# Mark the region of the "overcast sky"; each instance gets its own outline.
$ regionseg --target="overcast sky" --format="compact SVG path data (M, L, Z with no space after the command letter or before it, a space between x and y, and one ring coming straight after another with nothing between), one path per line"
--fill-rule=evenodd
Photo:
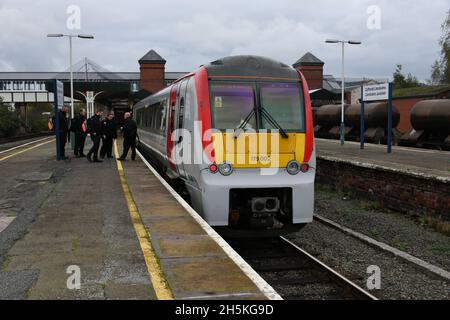
M95 40L74 39L74 62L86 56L111 71L138 71L137 60L150 49L154 49L167 60L166 71L190 71L198 66L223 56L239 54L255 54L270 57L291 65L305 53L309 51L325 62L325 73L340 76L341 47L323 43L326 38L353 39L363 41L363 46L347 46L346 51L346 72L347 76L390 77L397 64L402 64L405 72L410 72L422 80L429 79L430 67L439 54L438 40L441 34L440 26L450 6L449 0L384 0L302 1L298 0L254 1L232 0L197 1L193 0L138 1L134 0L121 1L101 0L92 1L38 0L0 0L0 71L62 71L68 68L68 39L46 38L46 33L87 33L95 35ZM76 4L81 10L81 30L67 30L67 7ZM367 22L376 22L376 16L367 13L367 8L373 5L377 6L381 12L380 29L367 27Z

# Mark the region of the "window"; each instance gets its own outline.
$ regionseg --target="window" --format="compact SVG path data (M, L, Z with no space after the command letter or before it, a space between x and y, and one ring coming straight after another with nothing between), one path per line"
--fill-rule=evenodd
M211 83L211 105L213 117L213 123L214 127L220 130L233 129L238 128L252 112L255 106L254 84L224 83L217 83ZM256 129L256 116L253 114L245 127L248 129Z
M303 103L300 92L301 89L299 83L265 83L260 85L260 91L261 105L276 121L283 129L288 130L304 131L304 110ZM265 117L262 117L262 128L275 129Z
M166 126L166 112L167 98L164 98L163 100L156 102L149 106L139 109L136 113L136 120L139 125L149 131L157 132L165 130Z
M166 129L166 108L168 101L168 99L167 98L162 101L160 106L161 116L161 124L160 128L163 133Z
M183 126L183 119L185 103L185 98L183 97L181 97L180 102L179 112L178 127L180 130Z

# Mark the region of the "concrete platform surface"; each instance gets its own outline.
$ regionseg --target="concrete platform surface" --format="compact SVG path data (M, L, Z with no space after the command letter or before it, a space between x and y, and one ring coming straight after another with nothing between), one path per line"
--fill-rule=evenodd
M394 146L392 154L387 154L387 147L383 145L365 144L365 150L360 150L359 143L353 142L345 142L344 146L340 146L340 141L336 140L316 139L316 149L318 157L328 160L337 160L350 162L357 165L368 167L375 167L404 173L420 177L436 179L441 181L450 182L450 152L446 151L430 150L413 148L399 147Z
M71 158L66 161L56 162L54 140L36 147L31 145L0 154L0 173L2 177L0 188L0 299L156 299L160 296L147 258L152 253L160 269L159 275L174 299L267 299L257 285L229 256L224 250L168 191L140 159L119 164L115 159L107 159L102 163L90 163L84 158ZM139 233L136 224L141 224L145 234ZM71 156L72 152L67 148L67 154ZM127 195L127 190L131 191L131 197Z

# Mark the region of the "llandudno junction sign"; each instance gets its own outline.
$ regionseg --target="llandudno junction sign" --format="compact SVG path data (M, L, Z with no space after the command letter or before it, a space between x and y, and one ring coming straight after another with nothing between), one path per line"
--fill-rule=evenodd
M392 152L392 90L393 86L392 83L381 83L383 84L370 85L362 86L361 91L361 101L360 124L360 148L364 150L364 106L365 102L382 101L388 100L388 105L387 132L387 152L390 153Z

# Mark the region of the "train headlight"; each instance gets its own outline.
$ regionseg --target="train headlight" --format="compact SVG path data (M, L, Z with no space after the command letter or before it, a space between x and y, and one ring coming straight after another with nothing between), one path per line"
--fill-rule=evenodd
M309 169L310 168L309 164L305 164L307 163L301 165L300 170L304 173L306 173Z
M286 168L288 173L292 175L295 175L299 173L301 169L301 167L299 163L297 161L293 160L287 164L287 168Z
M218 169L221 174L225 176L228 176L232 174L233 170L231 164L227 163L223 163L219 165Z
M210 172L212 173L216 173L218 170L218 168L216 164L214 163L210 165L209 168Z

